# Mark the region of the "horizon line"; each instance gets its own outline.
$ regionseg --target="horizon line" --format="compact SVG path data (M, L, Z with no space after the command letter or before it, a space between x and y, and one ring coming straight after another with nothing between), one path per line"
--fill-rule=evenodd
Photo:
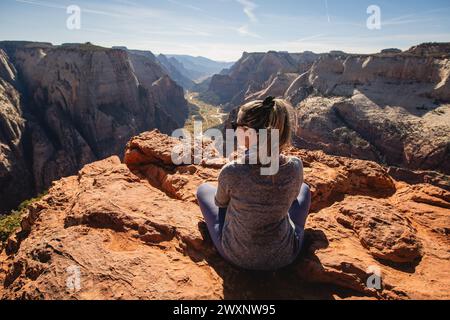
M423 42L407 47L388 47L377 50L377 52L351 52L339 49L335 49L322 52L318 52L311 50L296 51L282 50L274 50L270 49L265 51L252 51L242 50L240 58L231 60L224 60L216 59L203 55L184 53L175 53L154 51L150 49L130 48L125 45L117 45L107 46L88 41L84 42L66 42L56 43L49 41L20 40L19 40L0 40L0 42L20 42L42 44L48 44L53 46L76 45L80 45L89 43L94 46L101 47L107 49L118 49L123 48L127 50L143 51L147 51L155 55L178 56L188 56L196 58L206 58L212 61L222 63L234 63L241 59L246 54L261 54L273 52L282 53L297 54L309 52L319 55L322 54L327 54L335 52L342 52L349 55L372 55L381 53L383 50L398 49L404 52L413 47L426 44L450 44L450 41L441 41L443 42L435 41Z

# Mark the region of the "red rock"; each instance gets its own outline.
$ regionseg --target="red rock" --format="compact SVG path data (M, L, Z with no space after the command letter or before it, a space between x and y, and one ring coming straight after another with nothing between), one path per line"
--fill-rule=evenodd
M448 232L450 192L426 184L414 186L394 181L383 167L371 162L328 156L323 153L292 149L286 152L304 159L306 181L311 185L314 193L312 213L307 222L306 241L303 253L294 264L282 270L269 273L242 271L231 266L218 256L210 241L194 196L197 186L206 181L215 182L220 169L198 165L174 166L164 160L174 141L170 138L155 131L132 139L128 145L129 163L123 164L115 157L85 166L78 175L58 180L41 201L31 206L23 224L25 230L12 237L18 241L12 253L1 253L0 294L5 299L259 299L345 298L386 299L450 299L450 261ZM382 289L367 288L366 280L373 275L374 268L379 268L382 278ZM76 267L81 275L79 290L69 290L65 284Z
M0 42L0 214L16 207L20 202L46 190L54 180L74 174L88 163L114 155L122 154L124 145L136 134L152 128L157 128L164 132L169 133L182 126L188 115L188 108L183 89L168 77L155 59L121 50L110 49L87 45L53 46L49 44L10 42Z

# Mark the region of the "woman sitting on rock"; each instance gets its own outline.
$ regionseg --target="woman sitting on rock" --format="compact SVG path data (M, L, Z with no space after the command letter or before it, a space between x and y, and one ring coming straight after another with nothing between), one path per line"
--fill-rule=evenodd
M305 225L311 202L311 195L309 187L303 183L303 165L300 159L283 155L279 152L291 142L291 113L292 107L286 100L270 98L254 101L242 106L234 125L237 135L252 129L258 133L261 129L279 130L279 150L276 155L279 159L278 173L271 175L261 175L261 163L258 158L257 164L251 164L246 161L232 161L223 168L218 179L218 188L208 184L200 186L197 193L197 198L214 245L222 257L238 267L250 270L275 270L293 263L301 251ZM244 138L245 143L240 146L247 150L245 159L248 160L261 136L257 134L255 142Z

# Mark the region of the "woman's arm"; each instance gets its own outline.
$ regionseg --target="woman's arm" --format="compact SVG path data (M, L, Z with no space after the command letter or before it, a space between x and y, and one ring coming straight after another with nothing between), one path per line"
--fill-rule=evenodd
M231 199L230 195L230 191L229 174L226 166L221 172L218 179L218 187L217 192L215 198L215 204L220 208L227 208Z

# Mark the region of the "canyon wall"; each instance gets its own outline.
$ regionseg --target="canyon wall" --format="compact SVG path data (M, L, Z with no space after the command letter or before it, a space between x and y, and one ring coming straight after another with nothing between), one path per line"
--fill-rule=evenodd
M298 54L293 54L285 52L280 52L270 51L266 53L244 53L241 59L232 66L229 70L225 70L220 74L214 75L210 81L208 93L217 96L220 103L224 104L229 111L243 102L253 97L255 93L262 90L279 95L284 93L280 82L284 82L286 87L295 79L294 75L305 72L320 55L309 52ZM290 78L290 82L284 78Z
M59 46L41 43L0 42L0 93L1 104L0 115L1 168L0 177L0 210L5 211L12 208L20 201L49 187L52 181L77 172L83 165L115 154L122 155L124 146L130 137L148 129L157 128L166 133L183 126L188 114L188 109L182 88L166 75L158 64L142 55L136 55L123 50L102 48L88 44L74 44Z
M448 44L422 44L404 52L390 51L381 54L365 55L355 55L339 52L317 55L312 54L264 53L245 54L231 69L230 74L214 76L209 88L209 93L231 101L225 108L232 110L247 101L264 98L269 95L286 98L294 105L296 116L296 146L313 150L322 150L330 154L376 161L385 165L415 170L436 170L448 175L450 171L450 52ZM229 123L237 113L235 109L230 114ZM445 183L450 187L448 176Z
M26 157L24 143L26 132L25 128L26 124L23 113L23 105L21 95L17 88L17 71L4 51L0 49L0 205L1 209L7 209L15 206L18 199L30 198L34 194L34 189L31 184L32 178L32 174L29 169L29 162L26 161Z

